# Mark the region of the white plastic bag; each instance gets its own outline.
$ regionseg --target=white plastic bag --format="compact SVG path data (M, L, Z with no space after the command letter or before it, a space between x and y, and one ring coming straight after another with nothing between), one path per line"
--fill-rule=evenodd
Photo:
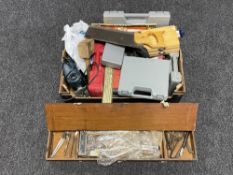
M88 24L87 24L81 20L78 22L73 24L71 27L67 24L64 27L65 34L62 39L65 43L65 49L68 54L73 58L79 70L80 68L82 72L85 72L86 68L86 65L85 60L80 58L79 56L78 49L77 47L79 42L83 40L86 32L88 28Z

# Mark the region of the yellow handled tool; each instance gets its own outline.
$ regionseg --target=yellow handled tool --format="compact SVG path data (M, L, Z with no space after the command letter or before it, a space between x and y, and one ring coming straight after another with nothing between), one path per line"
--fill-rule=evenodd
M177 30L175 26L165 26L167 27L163 27L146 30L137 32L134 33L134 39L135 43L140 44L142 44L147 50L150 56L155 56L160 53L158 52L160 51L164 51L168 53L179 52L180 48L179 38L177 32Z

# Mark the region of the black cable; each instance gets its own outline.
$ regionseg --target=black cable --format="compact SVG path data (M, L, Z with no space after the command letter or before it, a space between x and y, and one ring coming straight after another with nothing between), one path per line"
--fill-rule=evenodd
M62 100L65 102L65 103L75 99L75 97L71 96L70 98Z

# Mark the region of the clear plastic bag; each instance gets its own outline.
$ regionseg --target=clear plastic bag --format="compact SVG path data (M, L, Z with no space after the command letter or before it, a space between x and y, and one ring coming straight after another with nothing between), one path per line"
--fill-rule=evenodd
M148 160L152 160L160 157L161 155L160 149L160 145L162 141L162 133L155 131L96 131L98 132L89 131L87 133L87 137L90 142L88 142L87 147L88 152L97 157L97 163L106 166L110 165L119 160L141 160L139 159Z
M81 20L79 22L75 23L71 26L70 27L67 23L64 27L65 34L62 39L65 43L65 49L66 51L70 56L75 61L78 68L79 69L84 73L86 69L86 65L85 60L80 58L79 55L78 49L77 47L79 42L80 42L84 39L85 35L86 32L88 28L88 24L87 24Z

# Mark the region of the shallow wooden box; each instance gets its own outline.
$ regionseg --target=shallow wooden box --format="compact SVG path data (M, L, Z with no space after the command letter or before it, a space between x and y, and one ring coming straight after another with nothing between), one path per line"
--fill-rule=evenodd
M178 161L188 161L197 160L197 154L196 150L195 137L194 135L196 127L196 122L198 110L198 104L192 103L171 103L169 108L164 108L162 104L156 103L115 103L111 104L91 103L62 103L58 104L47 104L45 108L48 131L48 137L46 153L46 160L98 160L95 158L85 158L74 155L68 158L63 155L64 147L59 151L56 156L52 158L50 157L53 150L57 144L63 131L107 131L123 130L130 131L163 131L163 138L161 144L161 158L150 159L149 161L165 161L171 160ZM193 153L192 154L185 150L183 156L177 159L167 157L166 141L164 137L164 131L188 131L190 132L188 144L192 149ZM147 161L149 160L133 160L136 161Z
M60 95L64 100L71 99L74 101L72 102L101 102L102 98L103 97L80 97L76 96L74 92L65 81L64 78L62 70L60 74L59 93ZM178 65L179 72L181 72L182 77L181 88L180 86L179 90L176 90L169 96L167 101L170 102L179 102L182 97L186 91L185 80L184 76L183 59L182 53L180 50L180 55ZM133 98L127 97L113 96L113 102L143 102L148 101L155 102L154 100L152 101L152 100ZM62 53L62 62L66 54L65 49ZM68 88L66 90L63 85L66 85L64 86ZM71 93L72 95L73 93L73 99L72 97Z

